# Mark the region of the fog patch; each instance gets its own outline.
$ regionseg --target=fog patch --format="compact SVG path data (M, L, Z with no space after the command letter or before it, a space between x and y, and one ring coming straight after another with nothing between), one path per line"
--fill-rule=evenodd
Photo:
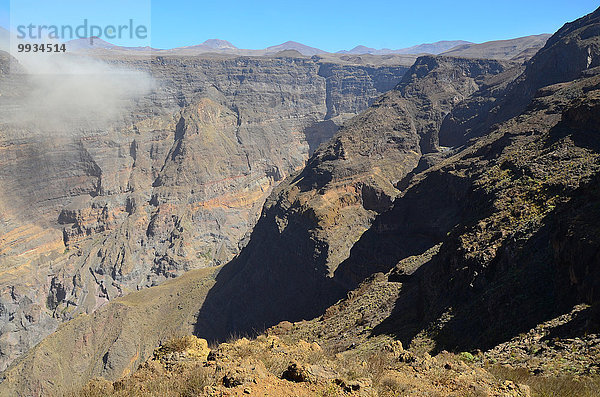
M18 91L11 114L4 114L1 122L32 131L51 132L59 134L72 134L86 130L95 130L107 128L121 117L131 112L135 99L143 97L152 91L155 85L149 73L134 69L127 65L110 64L105 61L90 56L66 53L48 54L31 53L27 54L11 51L11 55L17 60L12 60L11 73L6 78L19 83L11 85Z

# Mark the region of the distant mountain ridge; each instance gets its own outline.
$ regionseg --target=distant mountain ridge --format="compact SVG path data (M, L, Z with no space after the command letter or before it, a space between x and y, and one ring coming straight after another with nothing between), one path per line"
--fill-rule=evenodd
M115 45L108 42L97 37L93 37L91 42L89 38L84 38L71 40L66 43L69 49L73 51L84 51L97 49L102 50L150 50L154 52L162 52L172 54L194 55L205 53L219 53L235 55L252 55L259 56L276 54L283 51L297 51L302 55L309 56L327 54L325 51L296 42L290 41L277 45L258 50L244 49L240 49L228 41L219 39L209 39L200 44L169 49L159 49L148 47L124 47Z
M282 51L290 50L294 50L299 52L303 55L310 56L322 54L326 54L327 52L319 49L302 44L297 42L292 41L288 41L279 45L267 47L266 50L269 53L276 53Z
M203 49L207 51L220 50L237 50L239 49L228 41L217 39L209 39L200 44L175 48L178 49Z
M103 40L98 37L93 37L89 38L83 38L71 40L66 43L69 50L73 51L76 50L84 50L98 48L104 49L108 49L123 48L116 45L110 43Z
M229 41L217 39L210 39L208 40L201 44L214 49L236 49L238 48L229 42Z
M310 56L326 54L328 52L293 41L288 41L278 45L270 46L264 49L252 50L254 49L242 49L235 46L231 43L227 41L218 39L210 39L198 45L182 47L164 50L156 50L174 54L179 54L192 55L211 52L216 53L235 55L257 56L272 55L285 51L296 51L302 55Z
M542 47L550 36L549 34L541 34L512 39L475 43L463 40L441 41L416 45L407 48L395 49L384 48L380 49L359 45L349 50L342 50L334 53L344 55L391 55L424 54L456 56L461 57L524 60L529 58ZM215 38L206 40L200 44L168 49L160 49L149 47L126 47L113 44L97 37L92 37L94 43L90 43L90 38L82 38L66 41L67 47L70 51L104 50L117 51L148 51L176 55L196 55L206 53L212 53L247 56L257 56L274 55L283 51L296 51L302 55L307 56L330 54L326 51L294 41L289 41L262 49L243 49L236 46L229 41ZM9 31L0 26L0 43L8 45Z
M455 41L440 41L433 43L429 43L417 45L401 49L396 49L396 50L384 48L385 49L376 49L360 45L348 51L343 50L337 52L344 54L371 54L375 55L398 54L420 54L424 53L436 55L449 50L455 47L463 45L470 45L475 43L461 40Z
M344 50L334 53L338 55L399 55L422 54L443 55L474 58L509 59L521 61L528 59L543 46L550 35L542 34L513 39L487 42L479 44L461 40L426 43L400 49L377 49L359 45L348 51ZM94 45L89 45L89 39L78 39L67 42L68 47L75 51L96 49L113 51L117 50L136 51L150 50L157 53L162 53L170 55L186 55L191 56L208 53L243 56L265 56L274 55L286 51L295 51L304 56L310 56L330 54L329 52L294 41L289 41L262 49L246 49L238 48L229 41L218 39L209 39L200 44L169 49L158 49L147 47L121 47L107 42L99 38L94 38Z

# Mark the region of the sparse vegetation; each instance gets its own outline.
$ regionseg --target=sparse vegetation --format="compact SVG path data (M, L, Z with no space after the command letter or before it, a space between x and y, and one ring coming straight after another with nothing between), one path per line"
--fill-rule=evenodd
M318 397L336 397L341 396L343 392L340 391L339 386L332 382L333 383L330 383L325 387L323 389L318 395Z
M197 343L197 339L191 335L186 335L179 337L170 339L164 344L163 344L159 350L160 352L165 353L182 352L188 349L195 347Z
M381 379L378 386L379 396L384 397L393 397L403 395L407 390L406 386L398 379L392 376L386 376Z
M528 385L531 389L532 397L595 397L600 396L600 377L592 377L552 376L554 377L532 375L527 369L521 368L514 368L498 365L494 365L487 369L500 380L509 380L513 382Z
M93 380L71 397L132 396L206 396L223 394L240 395L257 390L268 390L276 395L278 389L287 395L333 397L351 395L393 397L411 394L428 395L432 393L442 396L451 393L468 396L499 395L526 396L525 388L518 384L528 384L537 396L592 396L599 383L591 379L544 378L531 376L526 372L496 366L489 368L493 375L474 366L464 353L457 355L444 353L436 357L425 355L407 361L405 356L413 354L402 349L400 344L367 343L365 348L337 353L326 352L317 345L300 340L293 344L284 344L283 339L275 336L262 335L253 340L243 338L218 345L208 360L182 356L167 362L163 354L156 354L135 373L114 383L99 379ZM181 337L169 341L156 352L183 353L197 345L194 337ZM295 380L285 380L283 374L292 366L305 374Z

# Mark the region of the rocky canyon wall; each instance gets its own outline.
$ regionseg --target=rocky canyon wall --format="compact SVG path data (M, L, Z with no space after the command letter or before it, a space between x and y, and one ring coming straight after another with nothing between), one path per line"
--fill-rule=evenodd
M237 254L258 216L264 200L279 181L300 168L320 143L329 139L344 121L368 107L377 97L398 83L408 67L402 65L384 66L329 62L303 57L157 57L150 59L107 55L95 60L106 74L76 76L70 74L43 76L10 73L8 54L3 53L0 81L0 370L52 331L63 321L94 310L113 298L153 285L192 269L224 264ZM143 89L132 83L143 74L145 80Z

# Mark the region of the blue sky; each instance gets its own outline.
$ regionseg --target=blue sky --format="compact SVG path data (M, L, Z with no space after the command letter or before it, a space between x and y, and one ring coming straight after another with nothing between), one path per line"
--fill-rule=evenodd
M78 24L85 18L100 25L119 24L133 18L143 22L150 21L151 45L158 49L197 44L209 38L219 38L228 40L240 48L261 48L292 40L329 51L349 49L359 44L377 48L402 48L417 44L442 40L464 40L479 42L543 33L552 33L565 23L591 12L600 5L600 1L582 0L515 0L492 1L486 0L470 1L404 1L308 0L287 2L281 1L249 1L117 0L13 0L12 16L35 24ZM0 0L0 25L8 27L11 13L10 0ZM124 39L111 41L123 45L145 44Z

